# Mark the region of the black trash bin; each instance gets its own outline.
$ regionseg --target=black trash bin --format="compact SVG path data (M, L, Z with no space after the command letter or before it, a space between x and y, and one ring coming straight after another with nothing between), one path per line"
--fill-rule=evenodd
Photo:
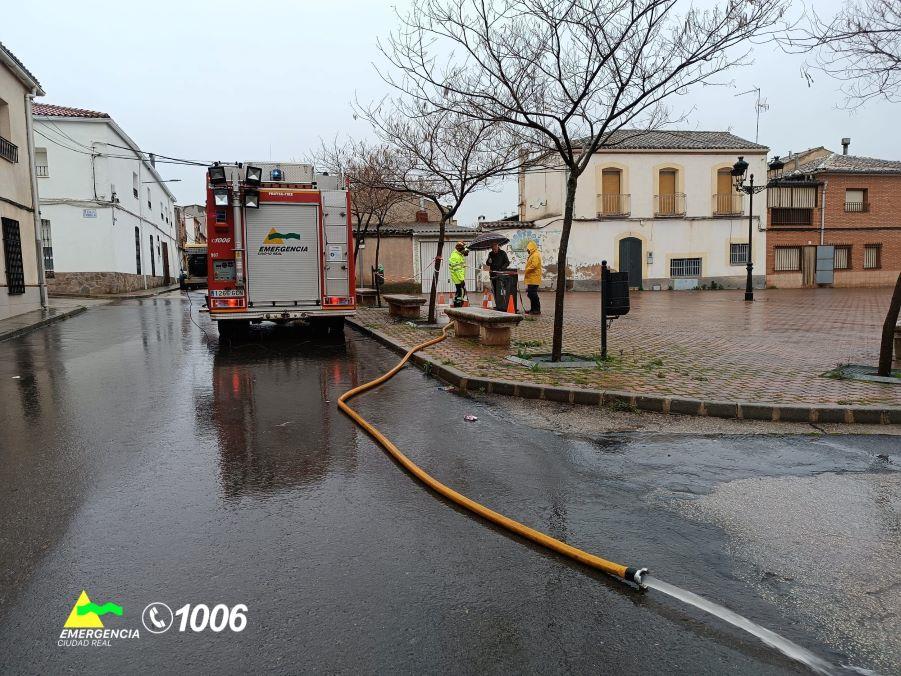
M514 270L498 271L492 272L492 279L495 298L495 308L501 311L507 311L509 300L512 296L515 313L518 312L518 272Z

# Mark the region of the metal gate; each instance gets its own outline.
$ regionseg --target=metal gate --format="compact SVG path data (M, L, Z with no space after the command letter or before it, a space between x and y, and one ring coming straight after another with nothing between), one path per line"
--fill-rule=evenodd
M421 293L430 293L434 269L434 260L437 253L438 240L420 240L419 245L419 257L421 281ZM471 251L467 257L467 265L465 281L467 290L473 292L479 289L477 285L479 277L478 272L485 256L484 252ZM445 241L442 255L443 259L439 275L437 292L455 292L455 287L451 282L447 262L456 242Z
M321 256L319 246L319 213L317 205L285 204L264 204L259 209L245 209L247 282L249 304L257 307L280 306L315 305L320 303L320 274Z

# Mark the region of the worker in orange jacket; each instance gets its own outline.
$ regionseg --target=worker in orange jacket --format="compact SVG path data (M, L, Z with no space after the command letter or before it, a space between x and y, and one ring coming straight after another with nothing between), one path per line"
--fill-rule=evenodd
M528 255L525 267L524 282L527 287L527 293L530 303L530 308L525 314L537 315L541 314L540 300L537 292L542 280L542 259L537 244L533 241L529 241L526 248Z

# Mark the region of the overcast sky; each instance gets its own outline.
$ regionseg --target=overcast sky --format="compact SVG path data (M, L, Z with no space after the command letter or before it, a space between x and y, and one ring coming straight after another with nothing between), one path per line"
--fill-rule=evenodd
M371 64L382 61L375 42L395 25L392 6L380 0L345 0L341 2L303 1L255 4L225 0L160 0L139 6L121 2L4 0L1 40L39 78L47 94L43 102L106 111L145 151L200 160L301 160L323 139L339 134L368 136L366 123L353 119L350 101L379 99L386 91ZM731 86L699 88L689 97L674 101L676 109L692 111L684 129L727 130L752 141L755 135L755 97L734 95L759 85L770 108L760 115L760 140L778 154L821 145L840 152L840 138L850 135L854 154L901 160L901 139L896 132L899 106L876 101L853 113L840 108L839 84L820 74L810 87L800 73L804 57L787 55L768 45L754 48L755 65L733 72ZM458 216L461 224L473 224L480 214L492 219L516 212L515 184L470 197ZM182 182L169 184L181 204L195 203L203 198L203 170L159 165L164 178L179 178ZM837 0L816 0L817 11L828 16L842 3Z

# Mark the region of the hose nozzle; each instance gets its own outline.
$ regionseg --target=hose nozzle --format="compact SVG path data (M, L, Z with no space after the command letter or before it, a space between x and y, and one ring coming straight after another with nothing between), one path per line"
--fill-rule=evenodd
M644 575L648 573L648 568L643 568L627 567L624 577L627 581L634 582L641 589L646 589L647 585L642 581Z

